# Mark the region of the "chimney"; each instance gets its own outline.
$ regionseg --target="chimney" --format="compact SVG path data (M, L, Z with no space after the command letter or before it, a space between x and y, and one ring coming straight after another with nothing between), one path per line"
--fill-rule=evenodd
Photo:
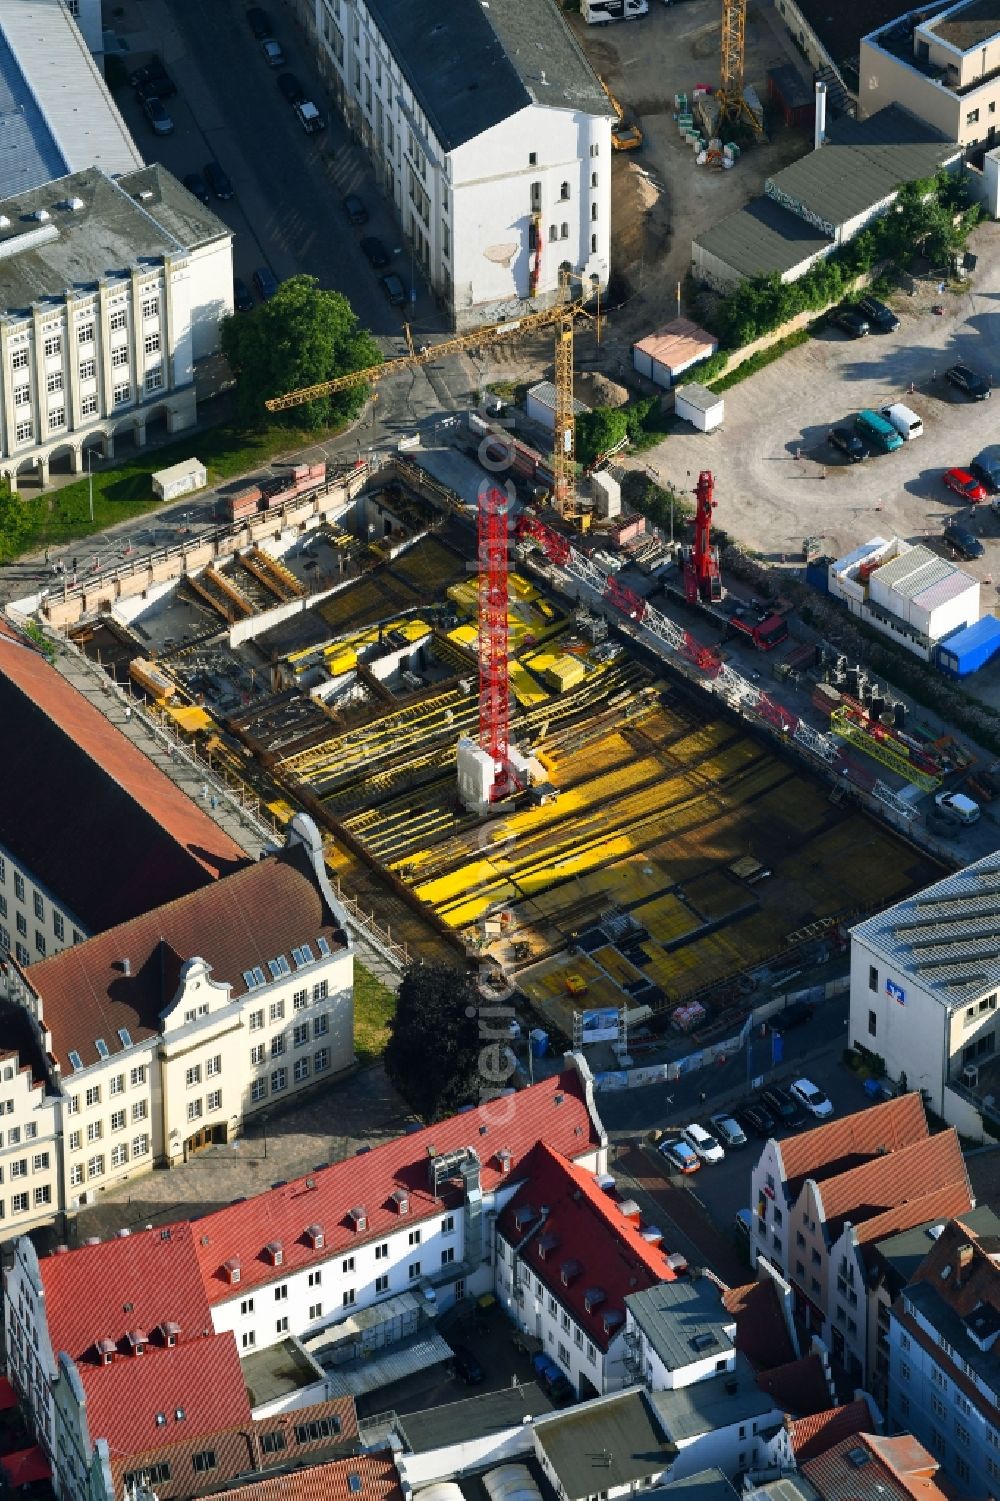
M826 84L821 81L817 81L815 87L815 113L814 136L814 149L818 150L823 145L825 138L826 116L826 103L827 89Z

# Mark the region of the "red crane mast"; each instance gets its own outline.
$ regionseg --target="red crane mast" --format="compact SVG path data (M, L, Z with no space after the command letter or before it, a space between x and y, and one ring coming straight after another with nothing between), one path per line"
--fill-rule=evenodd
M491 802L500 801L511 792L508 639L508 497L498 486L484 484L480 492L478 506L478 601L480 686L479 709L479 745L494 764L494 780L490 795Z
M695 492L697 501L694 544L686 550L684 566L684 587L686 601L692 604L718 602L723 596L717 548L711 546L712 513L716 504L713 494L714 483L711 471L701 471Z

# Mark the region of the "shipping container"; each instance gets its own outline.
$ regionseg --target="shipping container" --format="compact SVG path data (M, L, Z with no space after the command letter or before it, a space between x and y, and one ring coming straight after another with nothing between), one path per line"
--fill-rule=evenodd
M973 624L957 630L939 643L937 650L937 667L951 677L962 677L978 670L993 658L1000 650L1000 619L989 614Z

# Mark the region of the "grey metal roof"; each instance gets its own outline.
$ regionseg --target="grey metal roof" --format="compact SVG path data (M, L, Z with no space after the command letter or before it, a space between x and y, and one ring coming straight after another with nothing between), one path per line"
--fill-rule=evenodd
M923 545L917 545L901 553L879 567L876 577L880 586L891 587L895 593L905 598L913 598L923 590L949 577L956 571L955 565L942 558Z
M739 1494L721 1470L713 1467L693 1474L661 1487L657 1487L643 1492L643 1501L737 1501Z
M10 220L8 228L0 228L0 314L23 311L36 301L61 298L66 289L90 287L103 278L126 275L139 260L156 261L168 253L180 253L232 232L161 167L149 167L113 182L104 172L93 167L0 201L0 212ZM50 218L38 223L32 216L43 209Z
M687 1386L653 1393L651 1399L671 1439L677 1443L740 1421L763 1416L776 1410L778 1404L772 1396L762 1391L757 1384L753 1370L745 1356L737 1352L733 1373L724 1373Z
M934 1245L934 1237L928 1232L944 1222L938 1219L886 1237L876 1243L874 1248L892 1298L896 1297L909 1282ZM961 1222L978 1236L1000 1235L1000 1217L987 1205L982 1205L961 1215Z
M946 576L938 578L915 592L913 596L914 602L924 609L931 610L965 593L972 587L978 587L977 581L970 575L956 568Z
M419 1453L477 1438L500 1434L509 1429L519 1427L528 1417L535 1418L553 1410L553 1405L538 1383L531 1382L449 1404L400 1416L398 1426L410 1450Z
M744 1492L743 1501L823 1501L820 1493L803 1474L788 1474L755 1487L750 1492Z
M698 1276L659 1284L647 1290L630 1294L625 1299L628 1310L667 1369L674 1370L710 1357L721 1358L728 1356L734 1346L730 1332L735 1330L735 1320L724 1307L718 1286L705 1276Z
M443 148L447 151L469 141L533 103L559 109L580 110L590 114L611 116L609 102L586 58L552 0L433 0L369 0L369 8Z
M110 174L134 170L143 160L77 27L60 0L7 0L0 11L0 198L15 194L53 179L97 164Z
M950 1009L964 1006L992 988L1000 990L1000 854L992 853L854 927L851 934L885 957L898 972L892 977L898 981L908 972Z
M700 234L694 242L745 279L788 271L831 247L831 239L768 197L759 197Z
M826 143L766 180L764 193L823 222L841 226L890 197L903 183L932 176L938 168L960 157L962 148L895 104L860 122L845 115L829 124Z
M709 413L723 403L723 396L697 383L690 382L676 388L674 396L680 396L691 406L704 413Z
M634 1481L654 1477L670 1467L677 1449L665 1436L655 1408L655 1401L640 1388L632 1388L541 1418L534 1426L535 1436L570 1501L628 1485Z

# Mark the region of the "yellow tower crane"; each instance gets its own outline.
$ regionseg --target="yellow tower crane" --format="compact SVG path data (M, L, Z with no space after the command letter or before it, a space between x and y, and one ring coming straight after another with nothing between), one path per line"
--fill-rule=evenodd
M762 124L744 97L746 0L723 0L720 86L716 96L725 118L733 123L744 119L758 136L763 134Z
M602 331L598 288L596 312L592 315L584 308L582 300L565 300L572 277L586 284L579 274L563 270L560 274L561 300L552 307L508 322L485 326L431 345L415 348L408 325L404 328L409 353L374 366L347 373L316 384L269 398L264 404L269 412L283 411L347 389L358 384L375 384L403 370L413 369L465 349L496 346L513 337L555 324L554 384L556 393L553 450L553 504L560 515L575 515L575 427L573 405L573 346L575 317L582 315L594 318L598 342Z

